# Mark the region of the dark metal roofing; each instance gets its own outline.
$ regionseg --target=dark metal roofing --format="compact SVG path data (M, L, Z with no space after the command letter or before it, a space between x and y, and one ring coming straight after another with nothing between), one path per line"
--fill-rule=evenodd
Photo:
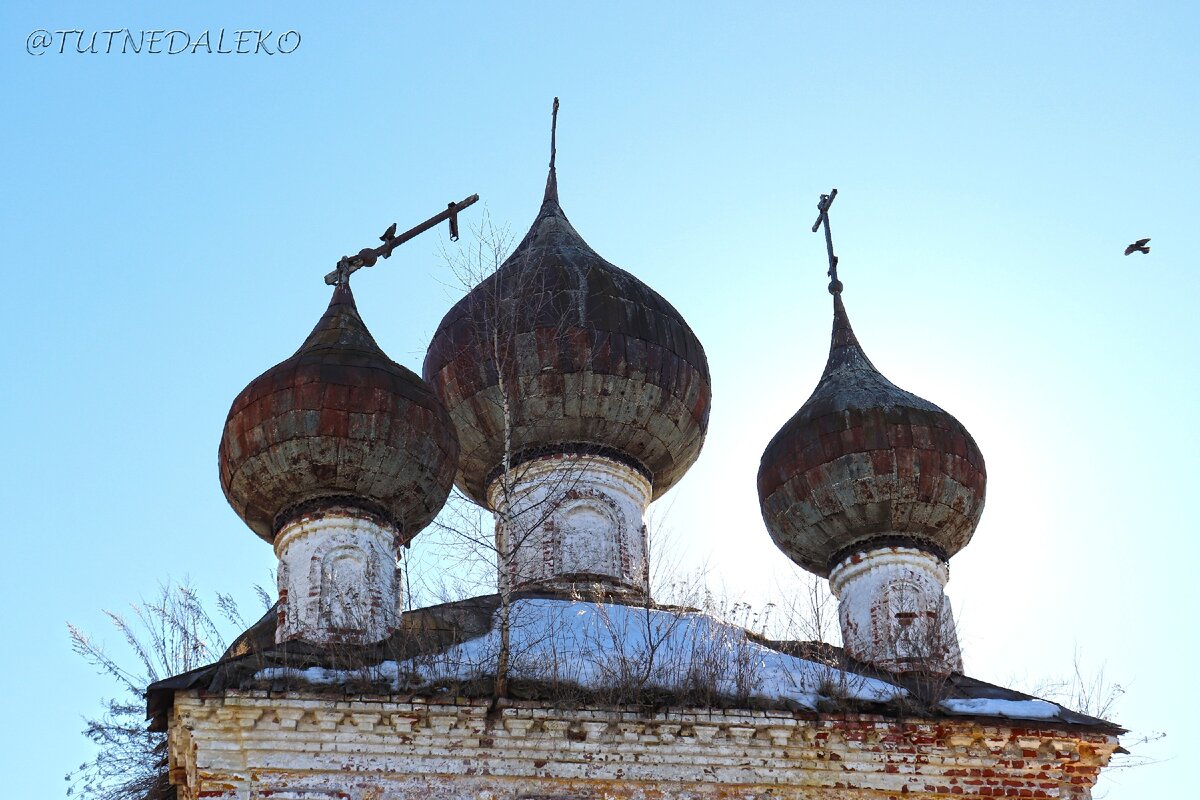
M889 544L908 543L947 558L969 542L983 509L987 477L982 454L965 427L941 408L891 383L869 362L852 329L839 291L834 293L834 325L827 365L813 394L773 438L762 456L757 482L764 521L777 545L803 568L826 577L837 561L859 546L883 536Z
M600 257L576 232L559 204L556 175L552 165L542 206L528 233L496 272L484 279L447 313L432 339L424 364L423 375L445 404L457 428L462 447L457 480L463 492L485 505L487 482L505 456L503 380L509 388L512 441L510 457L518 460L526 453L596 451L597 447L618 453L649 476L656 499L678 481L699 454L707 428L711 392L708 366L702 345L677 310L646 284Z
M393 694L394 686L375 687L368 682L313 683L293 678L255 678L264 669L285 667L300 671L313 667L351 672L389 660L398 661L441 654L458 644L485 635L494 627L500 596L488 595L405 612L399 630L389 639L376 645L323 647L299 641L275 644L273 638L275 616L272 610L240 637L219 662L151 684L146 693L151 730L165 731L175 692L196 690L216 696L229 689L263 689L340 695ZM1033 696L958 674L943 676L892 673L852 659L840 648L819 642L772 641L747 631L747 637L774 650L859 675L888 682L906 689L907 696L883 703L846 702L848 708L887 715L972 716L947 712L941 704L949 700L988 700L1016 702L1034 700ZM1112 723L1052 704L1057 710L1054 715L1029 718L1039 727L1079 726L1117 735L1125 731ZM426 685L413 690L414 695L478 697L491 697L493 682L486 676L470 683ZM568 697L561 685L542 687L529 681L511 684L514 697L528 699ZM651 700L661 705L688 701L658 694ZM556 596L537 592L517 592L513 599ZM577 694L571 702L590 702L586 694ZM616 597L606 598L608 604L621 604Z
M357 311L348 283L336 287L327 310L296 354L254 379L234 400L224 428L218 455L222 488L234 509L258 535L270 542L281 525L302 508L326 501L359 507L386 519L409 537L426 525L442 507L452 483L458 449L454 430L440 401L417 375L389 359L377 345Z
M490 630L500 600L498 594L479 597L406 612L402 615L400 628L388 639L378 644L323 646L298 640L277 644L274 635L277 617L274 608L237 639L218 662L150 684L147 690L147 717L152 731L165 730L175 691L199 690L209 694L255 685L255 673L272 666L290 666L302 668L315 665L337 669L351 669L389 659L400 660L439 653L458 643L483 635ZM345 693L346 687L336 686L328 690Z

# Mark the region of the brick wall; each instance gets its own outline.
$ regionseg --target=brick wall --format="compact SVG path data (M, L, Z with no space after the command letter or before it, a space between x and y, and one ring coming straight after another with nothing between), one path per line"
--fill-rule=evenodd
M515 702L489 712L487 700L425 701L418 698L361 697L337 699L298 693L235 692L203 699L195 692L176 694L170 727L170 764L181 798L267 798L369 800L486 798L490 800L676 799L823 798L829 799L1007 797L1085 799L1118 742L1107 734L960 719L902 720L871 715L773 711L684 709L645 713L602 708L556 709L543 703Z

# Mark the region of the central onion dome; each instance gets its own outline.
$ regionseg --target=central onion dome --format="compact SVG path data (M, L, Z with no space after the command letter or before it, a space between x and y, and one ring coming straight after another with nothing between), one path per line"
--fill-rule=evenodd
M417 375L385 356L360 318L348 284L337 285L327 310L296 354L255 378L233 401L218 450L221 484L229 503L254 532L269 542L290 519L315 508L336 505L360 509L391 523L406 541L427 524L443 506L452 484L458 447L453 428L441 403Z
M984 506L986 475L982 453L963 425L937 406L894 385L874 367L861 348L852 329L835 279L832 341L827 365L813 394L775 436L763 454L757 481L763 518L776 544L805 570L827 577L832 567L857 550L877 546L901 545L928 551L945 561L969 542Z
M510 469L522 461L550 454L587 453L609 456L638 470L650 480L654 499L673 487L698 456L707 430L711 393L708 366L702 346L680 314L654 290L597 254L574 229L559 204L553 156L544 200L530 230L502 265L449 310L432 338L422 374L445 404L457 429L461 447L457 484L475 502L487 506L487 486L502 469L507 451ZM506 446L506 415L512 442Z

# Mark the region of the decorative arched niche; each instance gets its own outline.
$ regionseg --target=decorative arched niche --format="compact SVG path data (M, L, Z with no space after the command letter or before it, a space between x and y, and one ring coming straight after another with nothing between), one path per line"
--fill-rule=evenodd
M372 626L372 605L369 588L375 585L376 568L373 559L357 545L340 545L327 551L321 559L320 576L320 614L323 625L331 632L359 632Z
M557 572L561 575L583 574L621 576L621 554L624 547L624 519L618 510L598 497L587 497L564 501L556 513L555 528L559 543L557 549Z

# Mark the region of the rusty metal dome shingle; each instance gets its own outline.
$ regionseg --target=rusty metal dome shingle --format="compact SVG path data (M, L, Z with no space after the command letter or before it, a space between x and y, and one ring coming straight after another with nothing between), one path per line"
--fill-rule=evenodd
M834 322L828 363L812 396L773 438L762 456L757 482L763 518L776 544L801 567L823 576L851 551L873 541L920 547L945 559L966 545L978 524L985 500L986 474L982 453L964 426L941 408L894 385L871 364L854 335L839 292L834 290Z
M296 354L255 378L234 400L225 424L218 455L222 488L231 505L253 531L269 542L294 513L328 501L360 508L393 523L407 539L425 526L442 507L452 484L458 449L455 433L442 404L418 376L384 355L361 320L348 284L337 286L327 310Z
M651 481L655 499L676 483L698 456L707 430L711 392L707 361L700 342L678 312L649 286L599 256L572 227L558 201L556 175L552 164L543 204L528 233L497 271L482 281L448 312L432 338L422 374L445 404L456 426L462 447L457 483L474 501L485 505L487 484L502 464L505 453L502 379L511 387L512 457L515 461L547 452L594 452L617 458L644 472Z

